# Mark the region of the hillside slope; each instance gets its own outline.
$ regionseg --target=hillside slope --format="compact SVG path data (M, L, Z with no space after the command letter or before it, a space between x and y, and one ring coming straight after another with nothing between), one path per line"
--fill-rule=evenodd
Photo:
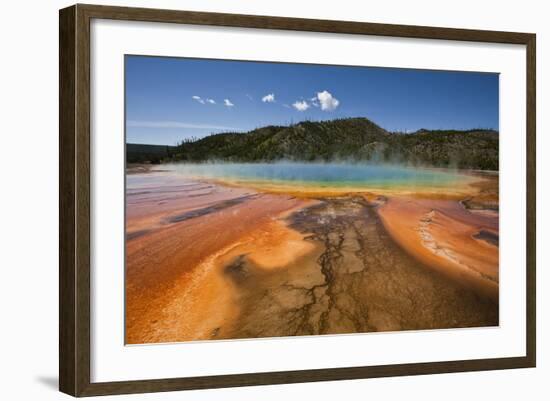
M280 160L309 161L334 161L345 160L354 161L397 162L420 165L490 170L498 170L498 159L499 137L497 131L487 130L474 130L464 131L442 130L438 131L420 130L414 133L390 133L366 118L351 118L317 122L303 122L290 126L269 126L256 129L246 133L229 133L215 134L196 141L182 143L174 150L170 160L175 161L201 162L210 160L240 162L268 162Z

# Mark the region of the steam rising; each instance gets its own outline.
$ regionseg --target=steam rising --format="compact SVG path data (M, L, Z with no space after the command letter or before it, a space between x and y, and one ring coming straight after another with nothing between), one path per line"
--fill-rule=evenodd
M269 182L273 184L278 184L304 186L335 187L351 186L361 188L380 188L401 187L413 188L418 186L445 187L467 181L469 177L447 169L431 169L389 164L341 163L309 163L285 161L273 163L223 163L215 162L196 164L166 164L163 168L193 179L209 179L245 182Z

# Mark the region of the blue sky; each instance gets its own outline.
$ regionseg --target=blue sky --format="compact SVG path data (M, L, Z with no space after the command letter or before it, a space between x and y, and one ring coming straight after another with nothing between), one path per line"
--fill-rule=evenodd
M421 128L440 129L498 128L498 107L499 87L498 74L318 65L194 59L139 56L126 56L126 134L128 143L139 143L173 145L186 138L207 136L212 133L230 131L246 131L265 125L286 125L304 120L324 120L347 117L366 117L389 131L414 131Z

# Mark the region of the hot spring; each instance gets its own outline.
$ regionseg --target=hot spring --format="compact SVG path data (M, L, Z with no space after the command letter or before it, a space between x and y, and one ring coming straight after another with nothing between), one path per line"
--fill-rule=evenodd
M289 190L301 188L308 190L316 188L327 190L362 190L366 191L375 189L396 190L407 190L412 191L424 188L431 188L441 190L452 190L465 185L473 181L473 177L451 169L420 168L396 165L380 164L322 163L277 162L279 163L213 163L191 164L170 164L159 166L160 170L173 173L186 178L198 180L211 180L236 185L250 186L274 190L279 189L285 189Z

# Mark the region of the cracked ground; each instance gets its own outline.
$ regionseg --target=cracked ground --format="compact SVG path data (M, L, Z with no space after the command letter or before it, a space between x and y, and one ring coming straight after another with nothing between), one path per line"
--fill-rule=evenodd
M498 304L491 301L425 267L400 249L385 231L376 212L377 202L370 203L362 197L341 197L337 198L324 198L315 205L296 212L286 218L286 223L314 245L315 250L283 268L272 270L259 269L245 254L239 256L225 266L224 273L238 290L241 312L236 322L229 327L216 327L211 334L211 338L248 338L428 329L492 326L498 325Z

